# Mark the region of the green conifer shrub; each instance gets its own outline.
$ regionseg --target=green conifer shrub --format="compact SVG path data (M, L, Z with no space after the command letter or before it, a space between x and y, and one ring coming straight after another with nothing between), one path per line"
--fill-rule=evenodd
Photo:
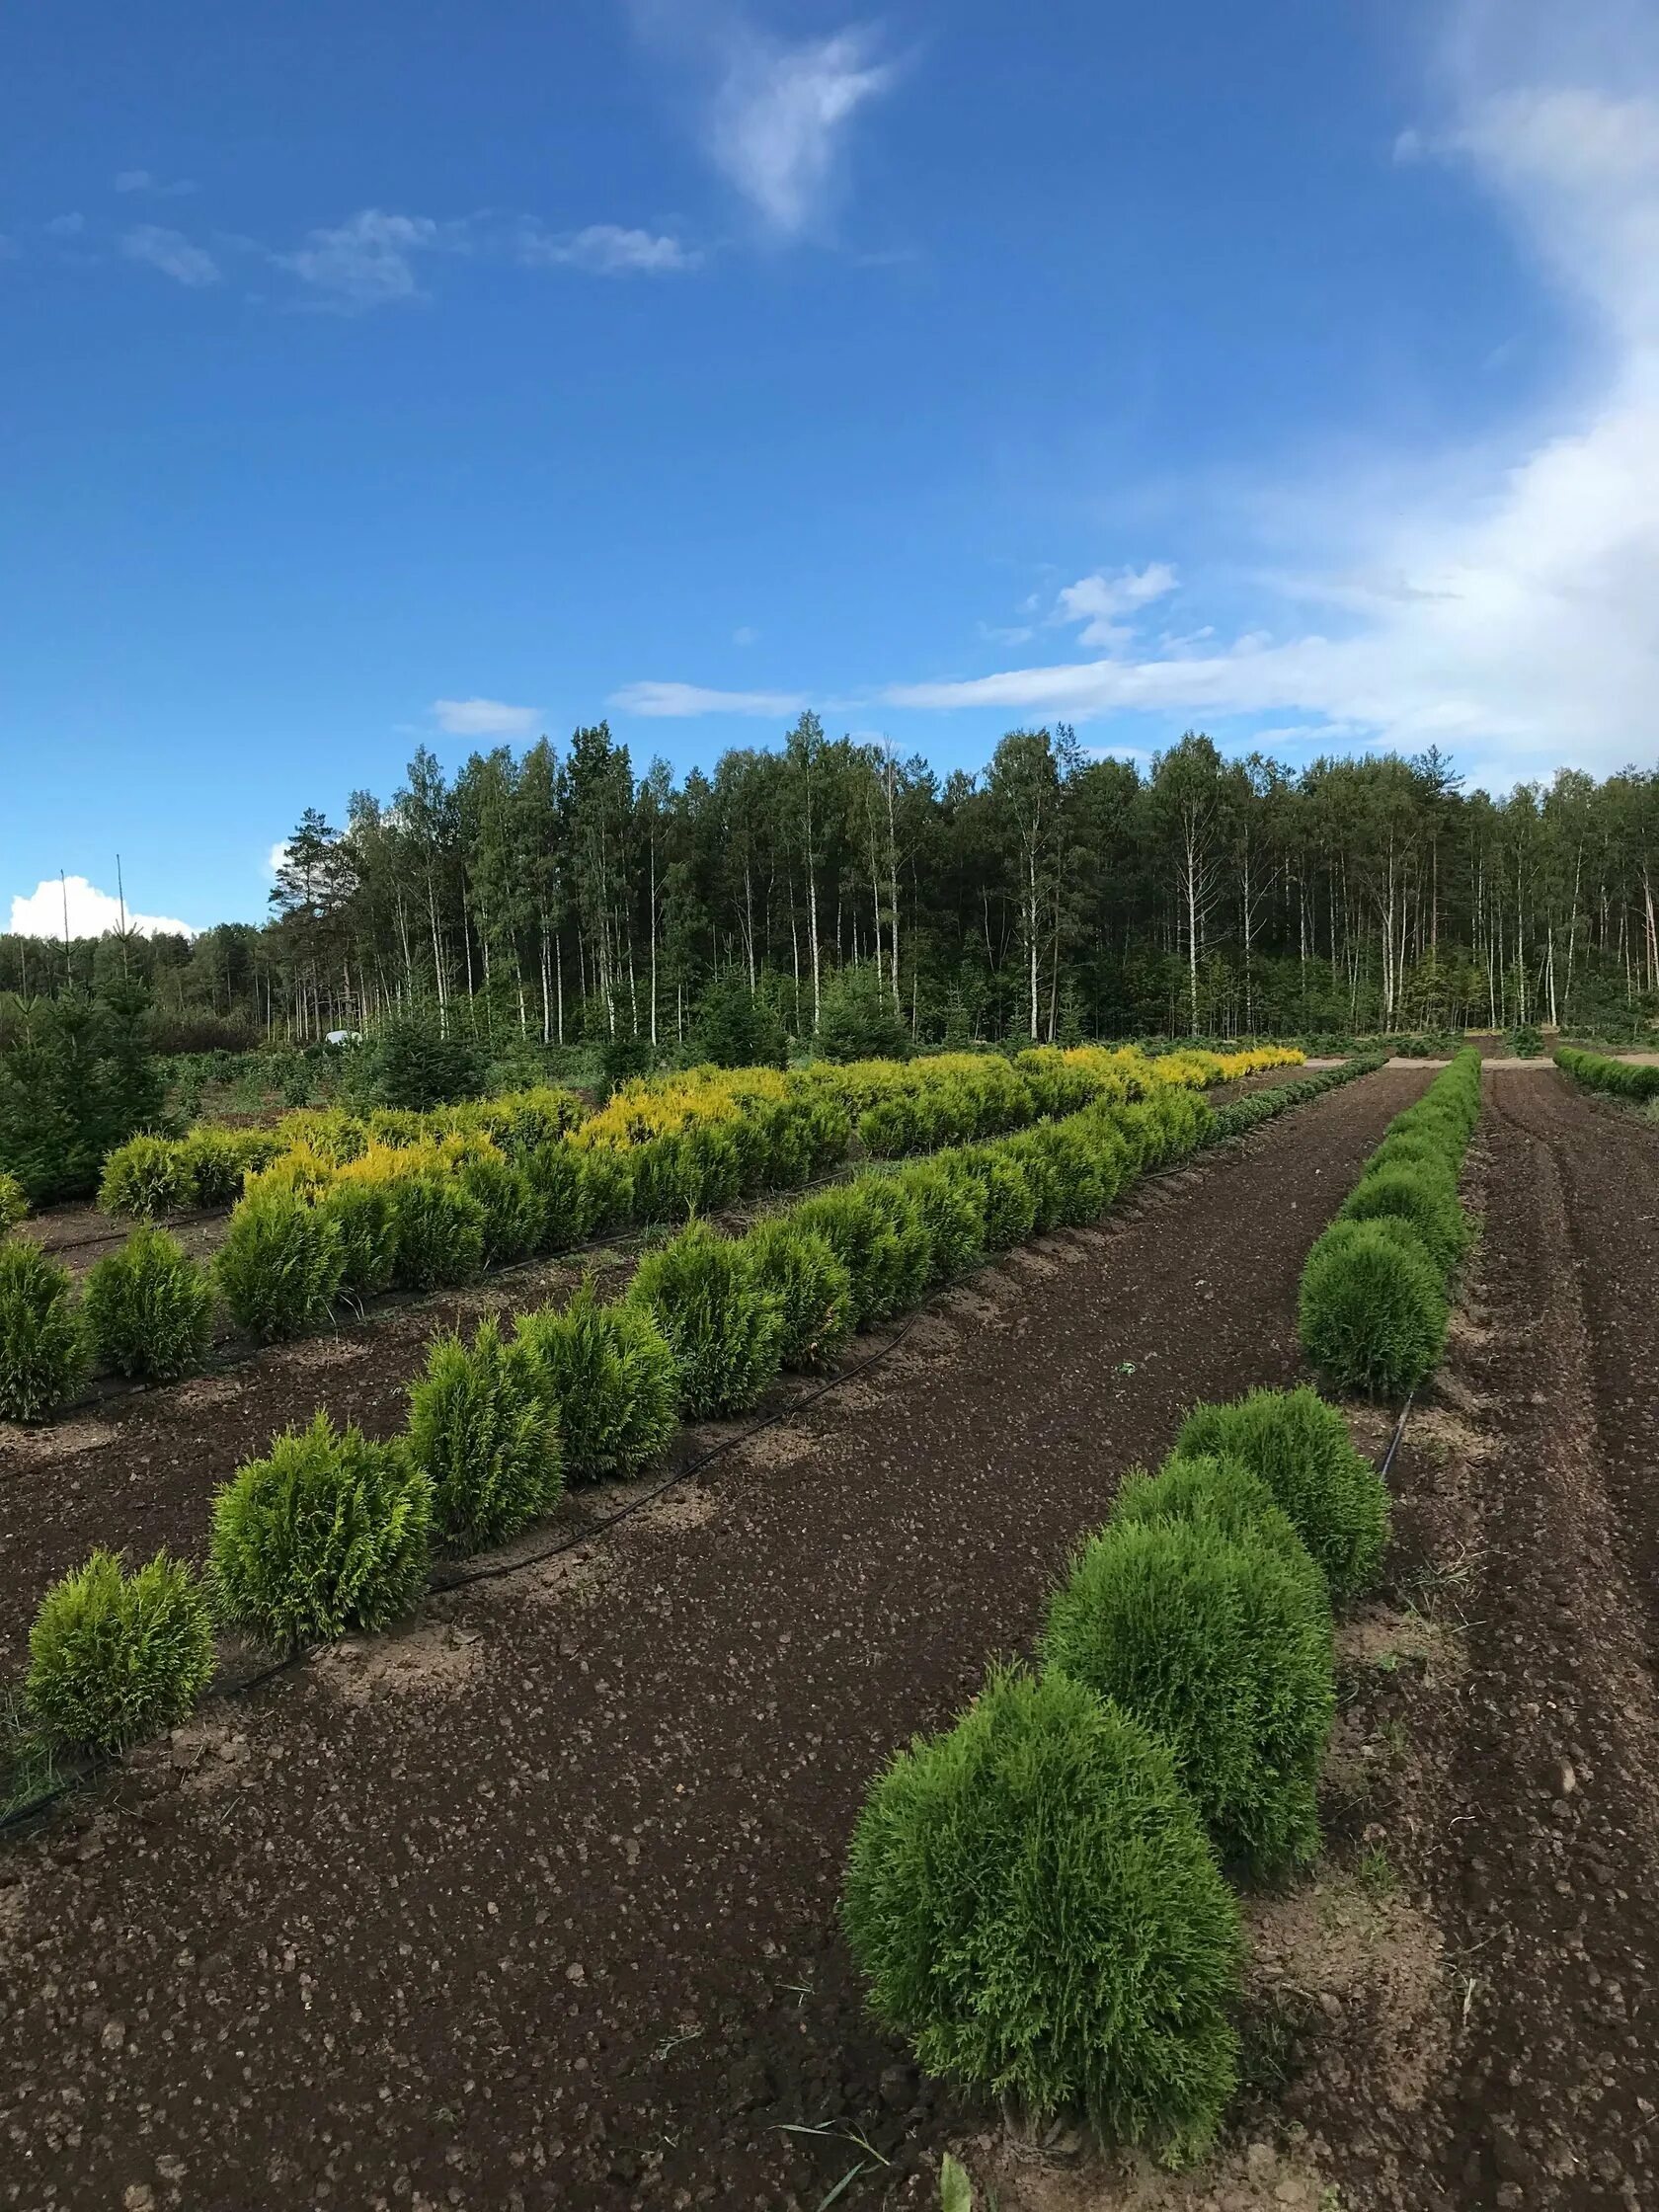
M665 1451L677 1425L678 1379L673 1355L654 1316L642 1305L599 1303L591 1280L576 1293L563 1309L545 1308L517 1317L515 1338L531 1358L538 1390L557 1410L567 1477L573 1480L631 1473Z
M872 1787L850 1845L843 1922L876 2017L908 2040L924 2070L1015 2103L1034 2121L1076 2107L1110 2143L1142 2144L1170 2159L1195 2157L1212 2140L1236 2082L1236 2040L1232 2026L1242 1950L1237 1912L1166 1748L1133 1718L1059 1672L1039 1678L995 1673L955 1727L899 1755Z
M403 1177L391 1185L396 1255L393 1280L402 1287L423 1291L454 1287L474 1280L483 1269L485 1254L485 1216L483 1207L455 1175L438 1170Z
M1376 1396L1397 1396L1418 1386L1434 1372L1444 1353L1449 1309L1440 1275L1412 1225L1392 1218L1334 1223L1314 1244L1304 1270L1299 1295L1299 1330L1304 1351L1316 1370L1336 1388Z
M796 1371L832 1365L851 1336L853 1325L853 1292L850 1272L824 1235L781 1214L759 1221L742 1239L756 1280L777 1304L780 1318L779 1355L783 1369Z
M346 1176L332 1183L317 1201L316 1210L337 1224L341 1262L341 1290L356 1301L385 1293L394 1282L398 1253L398 1235L393 1191L387 1181Z
M197 1183L182 1143L149 1135L137 1135L113 1150L106 1159L97 1200L103 1212L118 1217L150 1221L188 1210L197 1203Z
M1214 1526L1230 1540L1256 1540L1263 1543L1303 1581L1322 1615L1329 1616L1330 1596L1324 1574L1264 1479L1239 1460L1212 1455L1190 1456L1171 1454L1155 1476L1134 1469L1122 1482L1112 1510L1111 1524L1199 1520Z
M750 1408L779 1372L783 1321L779 1304L754 1270L743 1241L723 1237L695 1221L685 1230L642 1256L628 1291L628 1303L650 1312L667 1340L677 1368L680 1409L692 1419L727 1416Z
M289 1650L358 1630L381 1629L410 1612L425 1590L430 1564L433 1500L431 1479L398 1447L371 1443L353 1425L338 1433L321 1410L308 1428L276 1437L267 1458L246 1462L214 1498L209 1552L210 1581L215 1607L222 1620L276 1649Z
M892 1180L916 1203L926 1225L930 1243L929 1284L947 1283L983 1263L986 1251L986 1207L982 1190L972 1178L961 1173L948 1155L916 1163L896 1172Z
M211 1619L206 1596L189 1568L161 1552L131 1575L124 1575L118 1558L101 1548L46 1592L32 1628L25 1696L30 1713L50 1740L72 1750L111 1754L177 1724L193 1709L215 1670Z
M0 1169L0 1237L4 1237L10 1229L27 1217L29 1210L29 1199L22 1183L17 1177Z
M851 1182L814 1196L794 1208L789 1218L800 1227L823 1235L850 1275L855 1326L862 1327L881 1314L892 1310L893 1287L904 1269L898 1234L892 1218L875 1202L871 1194L874 1177L860 1177Z
M1305 1386L1292 1390L1260 1389L1230 1403L1198 1405L1186 1418L1174 1448L1182 1460L1210 1456L1241 1463L1265 1483L1321 1569L1334 1600L1355 1598L1376 1584L1390 1531L1386 1490L1374 1465L1356 1450L1341 1411Z
M121 1248L97 1262L86 1279L82 1312L94 1357L118 1375L147 1382L168 1382L199 1369L205 1356L211 1332L214 1304L212 1286L206 1271L188 1257L175 1238L151 1224L136 1227Z
M231 1204L240 1196L249 1163L248 1149L239 1132L202 1123L190 1131L177 1147L193 1206L208 1208Z
M1370 1167L1340 1209L1340 1220L1371 1221L1386 1217L1404 1222L1417 1231L1444 1280L1460 1263L1468 1242L1468 1223L1450 1180L1432 1168L1395 1163Z
M263 1340L276 1342L326 1325L341 1291L345 1261L340 1224L327 1209L311 1205L300 1193L257 1180L231 1214L228 1231L214 1264L220 1292L237 1322Z
M9 1238L0 1243L0 1418L24 1421L42 1420L77 1393L86 1378L89 1357L82 1317L67 1269L29 1239Z
M405 1446L410 1459L432 1483L434 1531L439 1544L462 1553L494 1548L554 1508L563 1486L557 1413L551 1399L542 1392L531 1355L519 1343L504 1344L494 1316L480 1322L469 1347L458 1335L439 1337L430 1349L426 1375L412 1386Z
M1041 1645L1045 1661L1130 1712L1170 1746L1179 1775L1224 1855L1265 1874L1306 1861L1318 1848L1315 1786L1335 1708L1329 1612L1304 1576L1254 1534L1230 1537L1211 1519L1115 1522L1081 1548L1052 1603Z
M701 997L693 1029L693 1044L698 1060L723 1068L761 1066L784 1068L788 1058L788 1040L779 1017L767 999L751 989L746 977L736 970L715 977Z
M988 1250L996 1252L1012 1248L1032 1234L1036 1224L1037 1206L1032 1174L1021 1159L1000 1143L966 1149L959 1155L963 1171L973 1177L979 1186L985 1211L985 1242Z
M926 1215L915 1197L904 1187L896 1176L871 1172L856 1179L860 1185L867 1186L870 1203L886 1218L893 1230L895 1242L892 1267L869 1318L882 1320L908 1311L922 1300L933 1278L933 1238Z
M496 1153L484 1153L463 1162L459 1178L464 1191L478 1203L482 1218L484 1263L492 1268L514 1263L539 1248L543 1230L543 1216L537 1188L525 1171Z
M557 1139L536 1146L524 1155L523 1166L535 1194L539 1219L538 1249L555 1253L570 1250L588 1235L594 1220L595 1200L593 1185L584 1166L592 1156Z

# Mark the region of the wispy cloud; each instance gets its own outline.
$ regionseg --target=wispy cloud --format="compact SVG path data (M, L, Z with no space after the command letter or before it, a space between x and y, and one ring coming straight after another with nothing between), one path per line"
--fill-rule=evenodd
M1099 571L1060 590L1055 617L1062 622L1083 624L1079 640L1086 645L1118 645L1128 642L1133 633L1124 618L1176 589L1176 572L1167 562L1152 562L1138 570L1127 568L1110 577Z
M147 169L134 168L118 172L113 180L114 190L120 195L137 195L154 198L174 198L193 194L198 188L189 180L165 181Z
M516 705L482 697L462 699L438 699L432 704L431 713L437 726L448 735L466 737L505 737L527 734L537 728L542 718L539 707Z
M119 899L94 886L85 876L72 875L62 879L42 879L33 894L17 894L11 900L10 933L17 935L61 940L65 927L65 914L70 937L95 937L120 928L122 910ZM146 914L126 909L126 928L144 936L160 934L195 935L195 927L174 917Z
M798 714L808 702L803 694L781 692L724 690L672 681L640 681L625 686L611 694L608 704L620 712L648 718L689 718L718 714L778 718Z
M221 280L221 271L213 256L178 231L146 223L124 232L119 245L126 258L153 268L186 287L197 288L214 285Z
M86 218L82 212L70 211L48 219L43 226L45 233L52 238L69 238L81 235L86 230Z
M875 34L866 27L852 27L830 37L790 43L754 26L733 21L725 37L725 68L708 113L705 141L714 164L756 209L767 227L782 238L801 234L821 222L835 190L848 125L859 110L894 87L898 73L895 63L882 57Z
M349 313L423 297L417 275L417 259L435 252L469 250L465 225L440 223L431 218L364 208L338 225L313 227L297 249L270 257L311 291L314 303Z
M607 223L594 223L574 232L550 233L528 218L517 230L516 255L525 265L569 267L601 275L665 275L690 272L698 267L703 256L674 236Z

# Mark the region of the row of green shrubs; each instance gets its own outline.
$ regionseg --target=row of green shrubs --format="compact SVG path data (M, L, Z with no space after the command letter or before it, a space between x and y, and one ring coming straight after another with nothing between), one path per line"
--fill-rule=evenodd
M1467 1049L1438 1075L1422 1099L1394 1119L1335 1220L1311 1248L1300 1283L1299 1315L1302 1347L1321 1378L1338 1390L1397 1397L1417 1387L1436 1370L1444 1353L1453 1281L1469 1242L1470 1224L1457 1191L1461 1167L1480 1110L1480 1059Z
M1635 1062L1590 1052L1574 1047L1560 1047L1553 1055L1554 1063L1583 1087L1641 1105L1659 1098L1659 1064Z
M1306 1863L1319 1849L1316 1786L1335 1708L1331 1609L1374 1583L1388 1536L1387 1502L1380 1476L1354 1449L1340 1412L1303 1388L1194 1409L1161 1472L1125 1481L1106 1527L1082 1545L1049 1604L1031 1668L998 1669L955 1727L899 1755L873 1785L852 1839L842 1910L875 2015L908 2039L924 2068L1016 2103L1032 2119L1079 2109L1108 2140L1190 2157L1211 2140L1237 2081L1241 1943L1237 1905L1224 1873L1273 1880Z
M511 1337L487 1319L470 1340L440 1338L413 1390L405 1433L383 1444L319 1417L241 1468L214 1500L205 1582L162 1556L128 1578L103 1553L46 1595L32 1639L27 1701L40 1728L67 1747L108 1751L180 1719L202 1691L214 1620L280 1650L387 1624L419 1601L435 1548L462 1555L508 1541L552 1508L566 1481L631 1474L662 1455L681 1419L731 1415L753 1406L782 1370L805 1371L831 1363L854 1331L906 1311L938 1284L1037 1231L1094 1221L1135 1176L1202 1144L1215 1119L1202 1097L1173 1087L904 1165L876 1167L762 1219L743 1236L724 1236L699 1221L643 1255L624 1298L602 1304L589 1283L564 1306L521 1313Z

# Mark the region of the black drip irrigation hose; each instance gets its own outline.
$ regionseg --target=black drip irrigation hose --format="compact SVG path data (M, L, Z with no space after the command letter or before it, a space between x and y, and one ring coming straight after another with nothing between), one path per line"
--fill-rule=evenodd
M631 1519L723 1457L766 1431L801 1414L832 1390L859 1378L897 1351L927 1311L930 1301L925 1300L908 1315L891 1336L855 1366L838 1370L732 1437L724 1438L684 1465L671 1471L645 1493L534 1552L434 1573L429 1580L428 1596L436 1596L520 1573L587 1544ZM0 1816L0 1835L23 1825L120 1763L118 1754L88 1763L47 1790ZM215 1692L215 1702L226 1703L240 1698L304 1663L307 1653L301 1648L223 1685ZM1385 1478L1404 1427L1410 1398L1403 1407L1381 1471ZM1223 1132L1221 1142L1236 1141L1252 1131ZM1304 1100L1287 1100L1281 1110Z
M1403 1438L1407 1420L1416 1394L1415 1387L1407 1395L1401 1406L1387 1446L1379 1466L1380 1479L1386 1481Z

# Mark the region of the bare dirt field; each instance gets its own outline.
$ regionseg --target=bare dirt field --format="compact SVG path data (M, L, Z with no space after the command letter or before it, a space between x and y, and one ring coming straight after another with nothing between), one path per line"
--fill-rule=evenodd
M1187 1404L1295 1374L1294 1292L1303 1257L1387 1122L1429 1079L1413 1067L1372 1075L1153 1185L1102 1229L1045 1239L936 1302L879 1368L726 1459L599 1544L433 1602L405 1636L346 1648L226 1705L128 1765L0 1860L0 2118L7 2140L0 2203L41 2205L815 2205L861 2157L836 2130L859 2127L882 2158L839 2201L880 2202L973 2119L864 2021L835 1922L842 1852L866 1779L900 1741L947 1719L979 1683L988 1656L1028 1645L1043 1596L1076 1537L1100 1521L1125 1466L1163 1455ZM118 1540L140 1544L183 1525L243 1449L240 1394L155 1447L151 1489L130 1491ZM309 1399L387 1424L398 1387L382 1331L351 1361L313 1373ZM61 1469L13 1471L7 1518L28 1530L66 1498ZM291 1375L267 1411L308 1412ZM71 1554L101 1520L79 1503Z

